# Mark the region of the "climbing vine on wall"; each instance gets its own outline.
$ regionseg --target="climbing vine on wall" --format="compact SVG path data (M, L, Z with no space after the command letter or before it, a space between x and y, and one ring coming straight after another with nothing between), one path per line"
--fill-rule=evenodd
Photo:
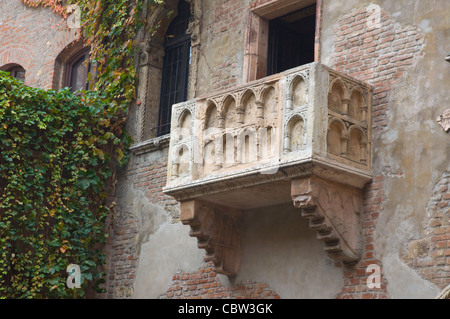
M104 92L117 116L126 116L126 111L135 94L136 70L134 66L134 58L135 41L138 31L142 26L143 22L140 16L143 6L149 2L163 4L162 0L117 0L113 1L105 0L19 0L31 7L48 7L65 20L76 14L80 15L79 19L83 41L86 46L90 47L90 62L93 62L95 78L90 74L91 85L90 89ZM75 11L74 6L79 9Z
M66 88L57 92L27 87L4 72L0 72L0 282L0 296L10 298L34 298L82 296L89 281L99 280L98 266L104 264L104 255L100 249L105 242L104 223L108 211L105 205L113 166L122 164L126 160L122 155L129 142L127 136L118 131L115 114L110 112L102 96L94 92L86 92L82 97L75 95ZM79 264L83 284L77 292L66 286L67 268L71 264Z
M56 92L27 87L4 72L0 73L0 298L62 298L83 297L88 286L103 279L98 267L104 264L105 258L102 248L105 242L104 223L108 213L106 200L111 191L108 187L114 184L116 169L127 162L127 150L132 142L124 129L129 106L135 95L136 71L134 65L134 50L137 33L142 24L139 15L144 4L150 2L162 4L160 0L69 0L64 3L60 0L20 0L31 7L48 7L64 19L69 17L67 5L76 4L80 10L82 37L91 50L90 59L95 71L89 78L90 90L73 94L67 88ZM79 265L82 283L80 288L72 289L67 284L67 267L71 264Z

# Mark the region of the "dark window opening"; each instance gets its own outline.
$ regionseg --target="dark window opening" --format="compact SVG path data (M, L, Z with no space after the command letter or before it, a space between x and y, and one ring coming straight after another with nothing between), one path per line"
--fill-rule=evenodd
M25 74L26 72L24 68L19 65L13 65L5 70L5 71L10 73L11 76L23 82L25 81Z
M284 16L280 17L269 22L269 36L267 68L267 75L275 74L308 63L314 62L314 48L316 20L316 5L312 5Z
M171 23L166 33L165 49L165 53L163 65L160 100L159 117L157 131L157 135L159 136L170 133L171 111L172 105L187 100L187 87L190 57L191 52L190 37L186 32L189 23L190 13L190 4L183 0L179 0L178 14Z
M90 71L91 65L88 61L89 61L89 49L85 49L74 56L69 62L67 66L66 82L66 86L69 87L72 92L79 90L87 90L89 87L88 79L88 75Z

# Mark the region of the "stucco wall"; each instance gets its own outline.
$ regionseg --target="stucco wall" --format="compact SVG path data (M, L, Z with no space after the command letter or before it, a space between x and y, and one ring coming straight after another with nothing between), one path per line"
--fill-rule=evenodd
M316 232L309 229L307 220L301 217L299 210L293 207L292 202L287 204L249 211L245 213L245 227L242 262L241 269L235 282L250 280L261 282L266 282L283 298L334 298L340 290L343 283L342 271L326 254L323 249L323 243L316 239Z
M390 49L391 55L384 59L375 59L368 72L362 72L349 64L343 64L342 69L379 87L389 87L379 96L380 102L378 112L383 113L383 119L373 124L380 129L375 131L374 142L374 175L379 176L383 183L384 197L380 202L380 212L373 235L375 257L382 262L384 274L388 281L387 290L390 298L433 297L449 282L448 263L437 259L431 251L438 251L434 243L444 238L431 238L442 234L442 229L426 229L432 215L426 206L433 194L433 190L444 172L449 170L448 158L450 142L449 135L445 133L435 120L448 106L449 98L445 92L450 74L448 70L450 66L444 59L450 46L445 40L448 36L449 14L450 9L447 1L411 1L406 5L400 1L325 1L323 14L322 61L332 67L339 64L335 44L340 41L335 31L341 30L339 23L343 17L349 18L348 12L365 9L369 12L369 5L377 5L381 13L380 28L376 29L373 37L379 36L374 53L386 54L385 48ZM426 252L419 256L417 254L409 259L421 259L434 267L426 280L419 268L409 267L401 260L411 242L426 237L432 241ZM384 63L390 65L398 57L406 52L405 45L395 48L396 43L408 43L408 38L414 36L418 50L409 50L411 62L392 66L401 69L401 73L388 78L389 73L379 68ZM382 45L383 31L390 28L393 37L390 45ZM444 201L442 213L448 215L448 207ZM439 252L439 256L445 258L445 252ZM378 70L379 74L368 73ZM365 60L363 55L358 60Z

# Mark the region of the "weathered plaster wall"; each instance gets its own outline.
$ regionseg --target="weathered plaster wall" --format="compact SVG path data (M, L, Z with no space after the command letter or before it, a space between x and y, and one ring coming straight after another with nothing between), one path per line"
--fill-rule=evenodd
M450 74L444 70L450 67L444 60L448 47L444 39L448 37L449 7L445 1L434 1L433 6L417 0L409 3L386 1L326 1L322 2L321 49L320 62L374 85L374 155L373 159L374 181L366 187L362 231L364 246L363 261L349 268L330 262L319 242L289 204L281 210L277 208L247 212L245 220L246 227L241 272L232 284L227 278L213 273L210 265L201 263L202 251L197 249L195 241L188 237L188 227L176 222L177 210L165 211L168 206L155 197L149 200L149 191L161 188L151 180L152 173L146 177L150 182L144 191L134 182L132 196L145 195L143 210L132 209L136 220L147 218L152 221L151 231L140 221L141 229L135 243L136 278L134 282L134 297L142 296L172 298L197 295L213 297L227 297L240 295L236 291L245 289L248 296L276 296L292 298L347 298L351 297L372 298L432 298L449 282L448 217L447 194L442 185L447 183L448 159L450 148L449 137L434 120L448 105L448 98L445 93ZM244 39L247 9L251 1L204 1L196 93L201 95L242 83ZM369 290L366 285L368 275L366 269L369 264L379 264L383 273L381 289ZM367 9L372 3L380 9L381 31L367 30ZM154 159L140 159L139 169L144 170L146 163L154 163ZM167 261L166 267L160 267L158 260ZM163 165L163 155L158 161Z
M283 298L308 298L334 298L340 290L343 283L342 269L336 266L324 251L322 242L317 240L315 231L309 229L307 220L301 217L300 211L294 207L291 202L286 204L262 209L251 210L245 213L245 227L243 253L241 269L236 279L237 282L247 280L266 282Z
M275 296L285 298L334 298L342 286L342 269L335 266L332 260L325 254L322 243L316 239L316 234L308 228L308 223L293 206L290 202L284 205L245 212L242 267L238 277L231 282L226 276L213 274L203 261L204 251L197 248L197 239L189 237L190 228L180 223L176 206L165 204L159 199L152 198L146 189L155 188L156 183L148 183L145 174L150 177L157 175L151 170L145 170L146 164L165 160L165 151L162 150L136 156L130 166L136 168L120 179L117 190L118 204L115 210L117 218L110 265L114 265L111 273L116 282L109 289L112 298L143 298L174 297L177 291L185 297L204 294L215 287L210 293L210 297L229 296L242 296L244 292L251 296L261 290L260 297ZM184 287L193 287L195 281L195 289L181 289L180 277ZM201 287L198 280L205 277Z
M450 282L450 184L450 136L436 123L436 119L449 105L448 85L450 78L450 64L443 60L449 51L450 3L446 0L421 1L359 0L324 0L322 4L321 47L320 62L374 85L373 181L366 188L362 218L363 260L356 265L348 268L332 262L323 251L322 244L290 204L246 212L241 271L234 282L214 273L211 264L203 262L203 251L197 248L197 241L189 236L189 227L181 224L177 203L161 191L166 182L167 146L134 155L118 182L117 205L112 211L109 230L106 298L171 298L197 296L216 298L233 297L272 298L351 298L432 298ZM55 26L60 19L47 8L28 8L18 0L2 0L0 4L0 65L17 62L27 70L27 85L51 88L56 56L77 37L76 32ZM197 87L194 91L199 96L242 83L245 28L250 0L204 0L199 50ZM380 290L368 290L366 267L371 264L381 265L382 283ZM380 31L367 29L368 5L380 9ZM129 128L139 124L134 116L128 123Z
M212 270L212 265L206 264L196 270L189 270L189 265L183 265L173 276L172 285L159 297L164 298L188 298L201 296L205 298L296 298L334 298L341 289L343 282L342 269L335 266L334 262L325 254L322 243L316 239L316 233L309 229L307 221L302 218L298 210L293 207L291 203L244 212L244 233L241 269L237 277L231 280L227 276L215 274ZM197 254L193 254L185 260L191 260ZM165 271L158 272L165 275ZM172 239L175 243L179 241ZM187 248L186 244L181 246Z
M448 107L449 97L445 92L450 76L448 63L444 59L450 46L445 40L449 36L449 2L437 0L432 2L412 1L405 5L400 1L325 1L323 17L322 61L333 67L338 66L358 78L363 78L378 88L387 88L373 99L379 99L378 112L382 115L379 122L375 122L374 149L374 173L383 183L383 197L380 201L380 212L373 235L374 256L382 262L383 272L388 282L386 287L390 298L433 297L449 282L448 261L448 250L439 253L447 262L437 259L431 251L437 249L432 242L425 254L436 275L423 276L414 266L408 267L401 259L411 242L424 237L436 242L436 235L442 235L442 227L437 230L440 234L433 234L433 229L426 230L430 215L427 211L427 204L432 196L433 189L443 173L449 169L448 155L450 150L450 139L434 119ZM377 56L365 73L361 72L362 66L352 64L365 59L364 55L355 61L346 62L338 53L336 43L340 42L339 36L346 36L351 33L337 35L336 31L343 31L341 20L346 17L348 25L353 22L351 12L367 8L371 4L379 5L381 14L380 33L374 32L372 40L377 41L373 51ZM389 44L383 44L383 31L390 27L392 39ZM405 45L414 34L415 45L410 45L411 51L405 51ZM407 54L400 65L394 61L403 54ZM398 72L391 75L387 70L390 65ZM349 57L357 52L344 47ZM365 38L361 45L368 44L372 39ZM354 29L349 25L349 32L359 32ZM356 39L362 40L363 31ZM386 48L390 49L390 55L386 55ZM448 215L448 208L442 212Z

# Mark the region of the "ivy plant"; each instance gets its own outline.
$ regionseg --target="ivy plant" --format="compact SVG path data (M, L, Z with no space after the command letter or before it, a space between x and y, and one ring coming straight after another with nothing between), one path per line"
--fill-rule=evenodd
M82 34L85 44L91 48L90 58L95 68L96 79L89 78L91 85L90 90L72 94L68 88L57 91L27 87L4 72L0 72L0 298L73 298L84 297L88 287L104 280L99 267L105 263L104 245L106 240L105 221L108 215L107 198L112 191L107 187L114 184L116 170L127 161L131 140L124 128L129 106L135 95L136 70L134 64L135 39L142 22L139 18L143 5L149 2L163 4L161 0L70 0L66 1L58 0L19 0L32 7L49 7L64 19L68 17L67 5L76 4L80 7ZM67 268L71 263L80 266L81 284L80 288L69 288Z
M0 275L0 296L8 298L35 298L83 296L89 282L101 279L98 267L104 264L105 258L102 248L106 238L104 224L108 211L106 204L109 183L115 168L126 162L125 152L131 141L127 134L118 128L116 115L110 111L104 97L94 92L87 92L81 97L65 89L56 92L27 87L4 72L0 72ZM80 265L82 287L76 291L67 288L66 281L68 276L66 269L69 264Z

